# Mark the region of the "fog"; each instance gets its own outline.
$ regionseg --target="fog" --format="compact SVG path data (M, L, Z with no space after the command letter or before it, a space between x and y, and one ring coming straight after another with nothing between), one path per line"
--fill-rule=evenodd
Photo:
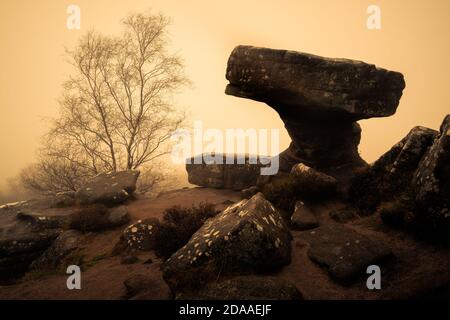
M0 3L0 147L0 199L5 192L12 194L19 193L17 189L6 191L9 180L13 179L22 168L33 162L41 138L48 126L47 118L57 116L58 100L62 92L61 85L72 71L65 57L65 48L72 48L81 34L91 29L110 34L119 33L120 21L129 11L139 12L151 9L171 17L173 22L170 28L172 39L171 48L184 58L188 77L192 80L194 85L177 96L175 103L189 111L190 121L202 120L204 128L256 128L280 128L281 149L287 147L290 141L281 121L273 110L260 103L224 95L226 65L229 54L236 45L243 44L297 50L324 56L362 60L384 68L402 72L405 76L406 88L397 113L389 118L360 121L363 130L360 150L362 157L370 163L403 137L413 126L422 125L436 129L450 109L447 104L450 99L449 81L450 65L450 46L447 33L450 27L450 2L445 0L419 1L376 1L382 11L382 30L368 30L366 25L368 1L353 0L333 1L265 0L194 1L156 0L151 2L143 0L115 1L100 0L76 1L81 9L81 30L67 30L66 25L68 1L31 1L17 0Z

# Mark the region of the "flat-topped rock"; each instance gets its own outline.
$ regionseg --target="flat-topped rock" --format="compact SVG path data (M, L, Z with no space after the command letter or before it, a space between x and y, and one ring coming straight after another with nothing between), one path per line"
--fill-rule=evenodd
M250 158L247 156L243 156L243 163L241 164L237 162L239 155L231 155L233 159L233 163L227 164L226 159L228 155L224 154L221 154L216 156L221 159L221 163L207 163L204 159L202 154L195 157L191 158L191 163L185 165L188 175L188 179L189 183L205 187L240 191L256 185L257 180L261 173L262 164L258 163L250 163Z
M377 241L369 239L366 235L361 235L349 228L338 224L330 224L307 232L302 233L302 237L310 246L308 254L311 259L320 265L326 266L331 276L337 279L346 281L358 276L359 273L365 272L365 268L372 264L376 264L381 262L392 254L390 248L386 245Z
M361 119L390 116L395 113L405 85L404 79L401 73L390 71L359 61L344 59L333 59L299 52L247 46L238 46L233 51L228 61L226 77L230 82L226 90L227 94L265 102L277 109L287 109L295 113L315 112L346 116L354 121Z
M78 203L85 205L99 203L107 205L116 205L128 200L130 196L136 189L136 185L140 172L131 170L129 171L122 171L106 173L102 173L94 177L76 192L75 198Z

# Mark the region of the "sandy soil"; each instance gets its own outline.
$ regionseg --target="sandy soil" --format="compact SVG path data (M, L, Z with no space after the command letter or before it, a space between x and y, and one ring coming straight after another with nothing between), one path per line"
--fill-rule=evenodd
M383 299L415 297L434 294L433 290L438 286L444 284L450 285L450 249L415 241L409 234L385 227L377 216L373 216L355 220L347 225L364 235L386 243L392 248L395 258L383 267L382 282L382 291L369 291L366 287L364 277L351 284L339 284L330 278L327 271L310 260L307 255L308 245L302 239L302 232L293 231L292 252L292 263L281 270L276 276L293 282L307 299ZM29 275L19 283L11 286L0 287L0 299L123 299L126 292L123 282L133 274L145 274L150 278L153 285L143 298L150 299L170 299L170 292L161 275L160 269L161 261L151 252L143 252L138 255L139 260L136 264L122 265L120 256L102 258L110 252L119 238L123 228L111 231L86 235L88 245L82 250L88 260L96 261L82 275L82 289L70 291L66 287L67 275L63 273L44 275ZM160 217L164 209L176 205L187 206L204 201L213 202L220 210L227 206L227 202L240 200L239 193L230 191L202 188L191 188L165 193L154 199L138 199L127 205L133 221L150 217ZM328 203L316 208L322 225L332 223L327 213L332 209L342 207L341 203ZM151 258L153 263L143 263Z

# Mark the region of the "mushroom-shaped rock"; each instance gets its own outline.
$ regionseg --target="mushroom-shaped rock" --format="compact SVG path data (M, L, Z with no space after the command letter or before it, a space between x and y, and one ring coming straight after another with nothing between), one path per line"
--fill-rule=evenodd
M227 94L263 102L275 109L279 114L293 142L289 148L280 156L280 170L289 171L293 164L301 162L319 170L338 168L346 165L352 167L365 165L356 150L360 140L361 129L355 121L377 117L386 117L395 113L405 85L403 75L397 72L389 71L364 62L345 59L332 59L298 52L246 46L238 46L233 51L228 61L226 77L229 81L226 90Z
M81 188L76 193L75 198L78 203L86 205L87 204L101 203L110 206L119 204L129 199L130 195L136 190L136 185L140 172L138 171L122 171L106 173L102 173L96 176L89 181Z
M291 235L281 216L271 203L265 199L262 194L258 193L249 200L244 200L228 208L213 218L209 219L191 238L188 243L169 258L162 267L164 279L175 293L186 288L199 286L213 279L217 279L217 275L236 274L243 274L249 272L261 272L273 270L290 262L291 245L290 247Z

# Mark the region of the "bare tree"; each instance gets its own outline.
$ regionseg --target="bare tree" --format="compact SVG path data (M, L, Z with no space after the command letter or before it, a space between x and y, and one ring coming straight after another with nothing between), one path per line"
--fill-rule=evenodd
M32 189L74 189L84 177L107 171L137 169L150 164L154 160L168 153L168 141L172 132L183 123L186 116L172 105L172 96L180 89L190 83L185 76L183 62L178 55L169 53L167 29L169 21L164 15L140 14L132 14L123 20L124 32L118 37L107 36L91 31L84 35L74 49L66 52L76 72L63 84L64 92L60 100L60 114L53 122L49 133L45 138L46 142L41 151L39 163L23 172L22 179Z
M92 31L83 36L76 48L68 53L76 72L64 85L65 92L61 100L61 116L55 121L52 134L65 141L69 140L90 158L93 171L113 171L121 169L136 169L168 152L163 146L170 137L171 132L179 127L185 116L173 108L171 99L173 94L189 83L183 72L184 67L180 57L169 53L167 49L167 28L169 21L164 15L132 14L122 21L126 31L119 37L108 37Z

